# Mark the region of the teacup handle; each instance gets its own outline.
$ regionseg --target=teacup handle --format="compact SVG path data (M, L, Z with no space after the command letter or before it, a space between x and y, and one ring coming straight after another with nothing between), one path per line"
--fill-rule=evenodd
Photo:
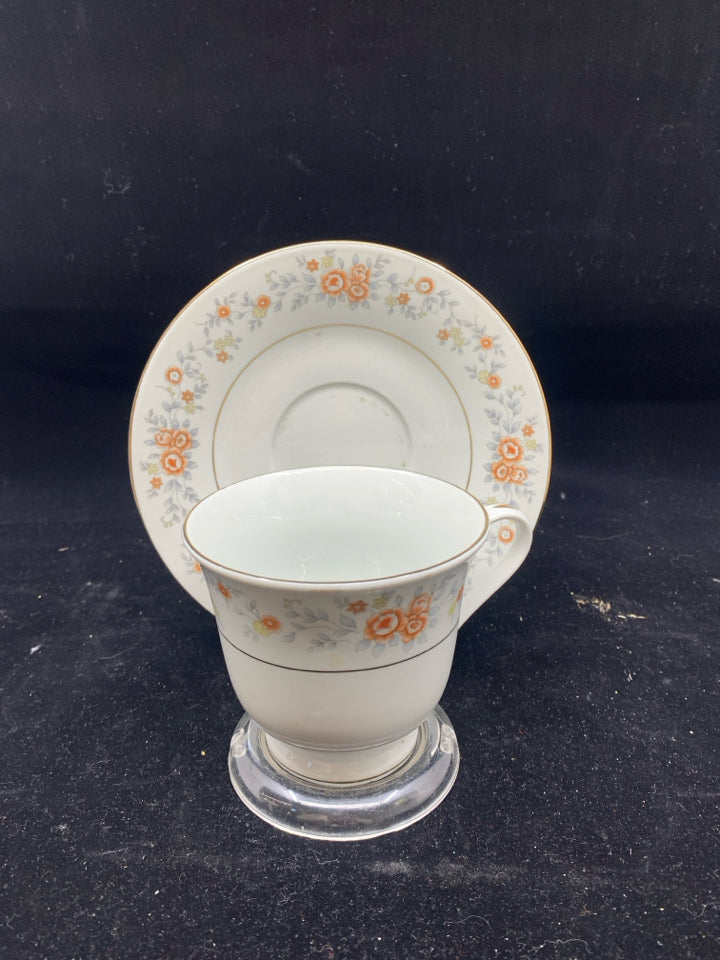
M532 542L533 528L524 514L518 509L504 505L486 505L490 525L503 524L498 532L499 539L508 545L508 549L496 564L486 568L478 567L473 573L474 578L481 579L484 595L479 604L475 598L473 608L463 602L459 624L464 623L475 611L479 605L491 597L519 568L527 556Z

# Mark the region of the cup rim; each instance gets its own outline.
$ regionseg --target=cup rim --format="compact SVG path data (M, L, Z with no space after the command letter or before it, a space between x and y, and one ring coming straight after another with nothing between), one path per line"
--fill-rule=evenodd
M397 586L424 578L429 575L440 575L470 559L480 547L490 527L490 517L486 505L467 489L444 479L400 468L364 465L318 465L274 471L240 480L212 492L192 506L184 520L182 530L183 541L193 557L204 567L221 575L230 575L245 584L275 586L281 585L299 592L319 592L338 589L381 589L391 584ZM303 580L255 574L214 560L193 545L188 533L188 525L194 512L208 500L221 494L231 488L263 476L274 476L289 475L311 472L329 472L334 471L375 472L415 476L448 487L453 487L480 507L484 521L481 532L462 550L433 564L387 576L344 580Z

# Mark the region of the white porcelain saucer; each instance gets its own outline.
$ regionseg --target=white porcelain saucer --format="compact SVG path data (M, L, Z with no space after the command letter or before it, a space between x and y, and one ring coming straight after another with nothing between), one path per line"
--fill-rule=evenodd
M410 253L368 242L312 242L273 251L238 265L206 287L175 318L157 344L141 377L132 411L129 442L130 471L136 502L153 544L174 576L207 610L213 609L202 574L182 544L182 521L193 504L219 487L267 471L316 464L362 464L401 467L437 476L460 485L488 503L509 503L522 509L535 525L550 482L551 429L541 385L527 353L507 322L476 290L441 266ZM462 607L462 622L476 610L483 592L472 587L483 566L495 564L505 548L506 527L494 532L470 571Z

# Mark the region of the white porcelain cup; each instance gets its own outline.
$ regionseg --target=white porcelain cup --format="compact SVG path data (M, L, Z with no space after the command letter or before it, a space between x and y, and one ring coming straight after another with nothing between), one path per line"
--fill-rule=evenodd
M379 777L398 766L413 750L417 728L440 701L450 672L460 615L460 603L469 563L481 547L492 524L500 523L508 548L493 568L475 564L473 580L487 576L487 599L523 562L531 545L532 527L520 510L505 506L486 506L463 488L433 477L397 469L359 466L322 466L281 471L244 480L214 492L191 509L184 526L185 543L202 568L209 587L228 671L235 691L248 714L263 728L269 750L280 766L304 778L331 783L347 783Z

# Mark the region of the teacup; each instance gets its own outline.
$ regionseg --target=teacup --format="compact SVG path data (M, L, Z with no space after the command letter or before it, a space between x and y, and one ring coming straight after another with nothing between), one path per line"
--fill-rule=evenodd
M452 728L438 705L450 673L468 564L485 541L491 524L502 522L505 542L513 541L488 578L488 597L522 564L531 544L532 526L519 510L505 506L486 506L465 490L446 481L405 470L362 466L324 466L295 469L260 475L217 490L190 510L184 525L185 544L202 568L210 591L228 672L235 691L248 714L238 727L231 756L234 786L251 809L281 828L317 836L340 837L373 835L403 826L428 812L449 790L457 770L457 749ZM385 821L379 805L398 802L392 789L383 791L377 784L403 778L424 753L427 767L443 753L455 756L428 796L408 800ZM304 791L313 798L309 827L301 812L283 810ZM294 800L266 800L272 791L266 780L291 783L285 794ZM348 826L348 809L361 795L362 823Z

